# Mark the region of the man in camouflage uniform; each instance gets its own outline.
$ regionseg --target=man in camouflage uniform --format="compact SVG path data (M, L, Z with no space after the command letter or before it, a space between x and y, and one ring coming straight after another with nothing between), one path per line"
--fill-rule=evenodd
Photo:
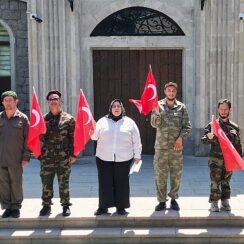
M166 97L158 102L158 108L152 111L151 122L152 127L156 128L155 152L154 161L155 177L157 196L159 203L155 208L156 211L160 211L166 209L167 191L167 185L168 173L170 173L170 181L171 189L167 196L171 197L171 203L170 208L177 211L180 210L179 206L175 199L177 200L183 166L183 139L185 139L191 130L191 126L187 110L185 105L177 100L176 101L177 87L177 83L170 82L165 84L164 92Z
M211 126L210 122L205 128L204 134L202 138L202 142L206 144L211 144L210 154L208 163L210 170L211 187L209 201L211 204L211 211L215 212L219 212L218 200L222 199L221 200L221 210L230 211L231 209L228 199L230 198L231 191L230 188L230 180L233 172L227 172L225 168L224 160L220 145L216 136L212 133ZM218 102L218 110L219 116L218 121L220 126L240 155L242 155L242 146L240 140L240 134L238 125L233 122L229 120L229 115L231 108L231 103L228 99L223 99Z
M74 118L69 114L62 111L61 106L61 93L55 90L51 90L47 95L46 100L47 98L50 111L44 117L46 124L47 130L46 134L41 137L43 143L42 152L40 157L41 163L41 170L40 174L42 182L42 201L43 207L40 212L40 216L44 216L50 214L53 194L53 181L56 173L58 178L59 188L60 201L63 208L63 216L70 216L70 211L69 206L71 205L70 201L69 186L69 180L71 169L70 164L74 163L76 159L73 153L73 138L74 134L75 122Z

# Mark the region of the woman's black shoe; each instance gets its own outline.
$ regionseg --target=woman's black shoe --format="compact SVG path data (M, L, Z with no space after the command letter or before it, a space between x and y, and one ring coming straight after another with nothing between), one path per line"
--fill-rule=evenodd
M126 209L117 209L117 213L120 215L126 215L128 213L124 210Z
M94 214L94 215L99 216L97 215L102 215L108 213L108 209L98 208Z

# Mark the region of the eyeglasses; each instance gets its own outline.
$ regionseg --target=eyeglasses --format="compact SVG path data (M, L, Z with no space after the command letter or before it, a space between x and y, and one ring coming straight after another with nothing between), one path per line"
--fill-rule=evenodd
M123 106L119 105L112 105L112 108L117 108L115 107L120 108Z
M60 99L58 98L52 98L48 99L48 101L58 101Z

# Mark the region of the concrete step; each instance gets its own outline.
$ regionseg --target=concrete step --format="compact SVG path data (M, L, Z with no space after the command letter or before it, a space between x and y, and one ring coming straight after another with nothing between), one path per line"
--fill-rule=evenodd
M14 218L4 219L0 218L0 229L7 228L21 229L34 228L85 228L108 227L120 227L118 228L127 227L180 227L194 227L198 228L205 227L227 227L225 228L234 227L244 227L244 217L236 216L215 216L201 217L197 216L193 217L167 216L158 215L154 216L142 217L138 217L120 216L115 214L111 216L109 215L94 217L69 217L65 218L60 216L53 218L44 217L30 218L26 218L12 219Z
M120 228L116 227L110 228L104 228L99 227L95 228L62 228L40 229L23 229L19 230L11 229L0 229L0 243L7 244L32 244L49 243L47 244L57 243L61 244L66 243L100 243L112 244L121 243L195 243L219 243L223 244L236 243L244 243L244 228L216 228L212 227L208 228L186 228L164 227L136 228Z
M244 216L243 199L236 198L231 202L232 212L227 212L211 213L209 210L209 204L206 197L190 198L186 197L179 200L181 208L179 212L167 208L165 211L155 212L154 207L157 202L155 198L131 198L132 205L127 216L120 216L115 213L116 209L114 208L109 209L110 214L96 217L93 214L97 207L98 198L80 198L72 199L71 216L64 218L61 213L62 209L58 199L54 199L54 203L51 215L47 217L39 217L39 211L41 208L41 203L40 199L25 199L21 212L21 217L17 219L10 218L6 219L0 218L0 244L45 243L107 243L163 243L244 243Z

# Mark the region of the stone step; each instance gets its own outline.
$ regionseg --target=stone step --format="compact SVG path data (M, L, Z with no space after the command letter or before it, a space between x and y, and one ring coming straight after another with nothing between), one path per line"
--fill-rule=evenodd
M194 217L169 216L165 215L160 215L160 213L156 213L155 216L142 217L138 217L120 216L116 214L112 215L106 215L95 217L67 217L65 218L61 216L53 217L22 218L16 219L10 218L6 219L0 218L0 228L13 228L17 229L30 228L85 228L108 227L173 227L199 227L227 227L225 228L234 227L244 227L244 217L228 215L224 216L223 215L219 216L217 214L205 217L194 216Z
M244 243L244 229L236 227L232 228L208 227L210 228L187 228L165 227L135 228L120 228L116 227L110 228L104 228L99 227L95 228L53 228L47 229L43 228L35 229L36 228L19 230L11 229L0 229L0 243L7 244L34 244L47 243L51 244L56 243L60 244L67 243L100 243L112 244L121 243L195 243L219 243L223 244L236 243Z

